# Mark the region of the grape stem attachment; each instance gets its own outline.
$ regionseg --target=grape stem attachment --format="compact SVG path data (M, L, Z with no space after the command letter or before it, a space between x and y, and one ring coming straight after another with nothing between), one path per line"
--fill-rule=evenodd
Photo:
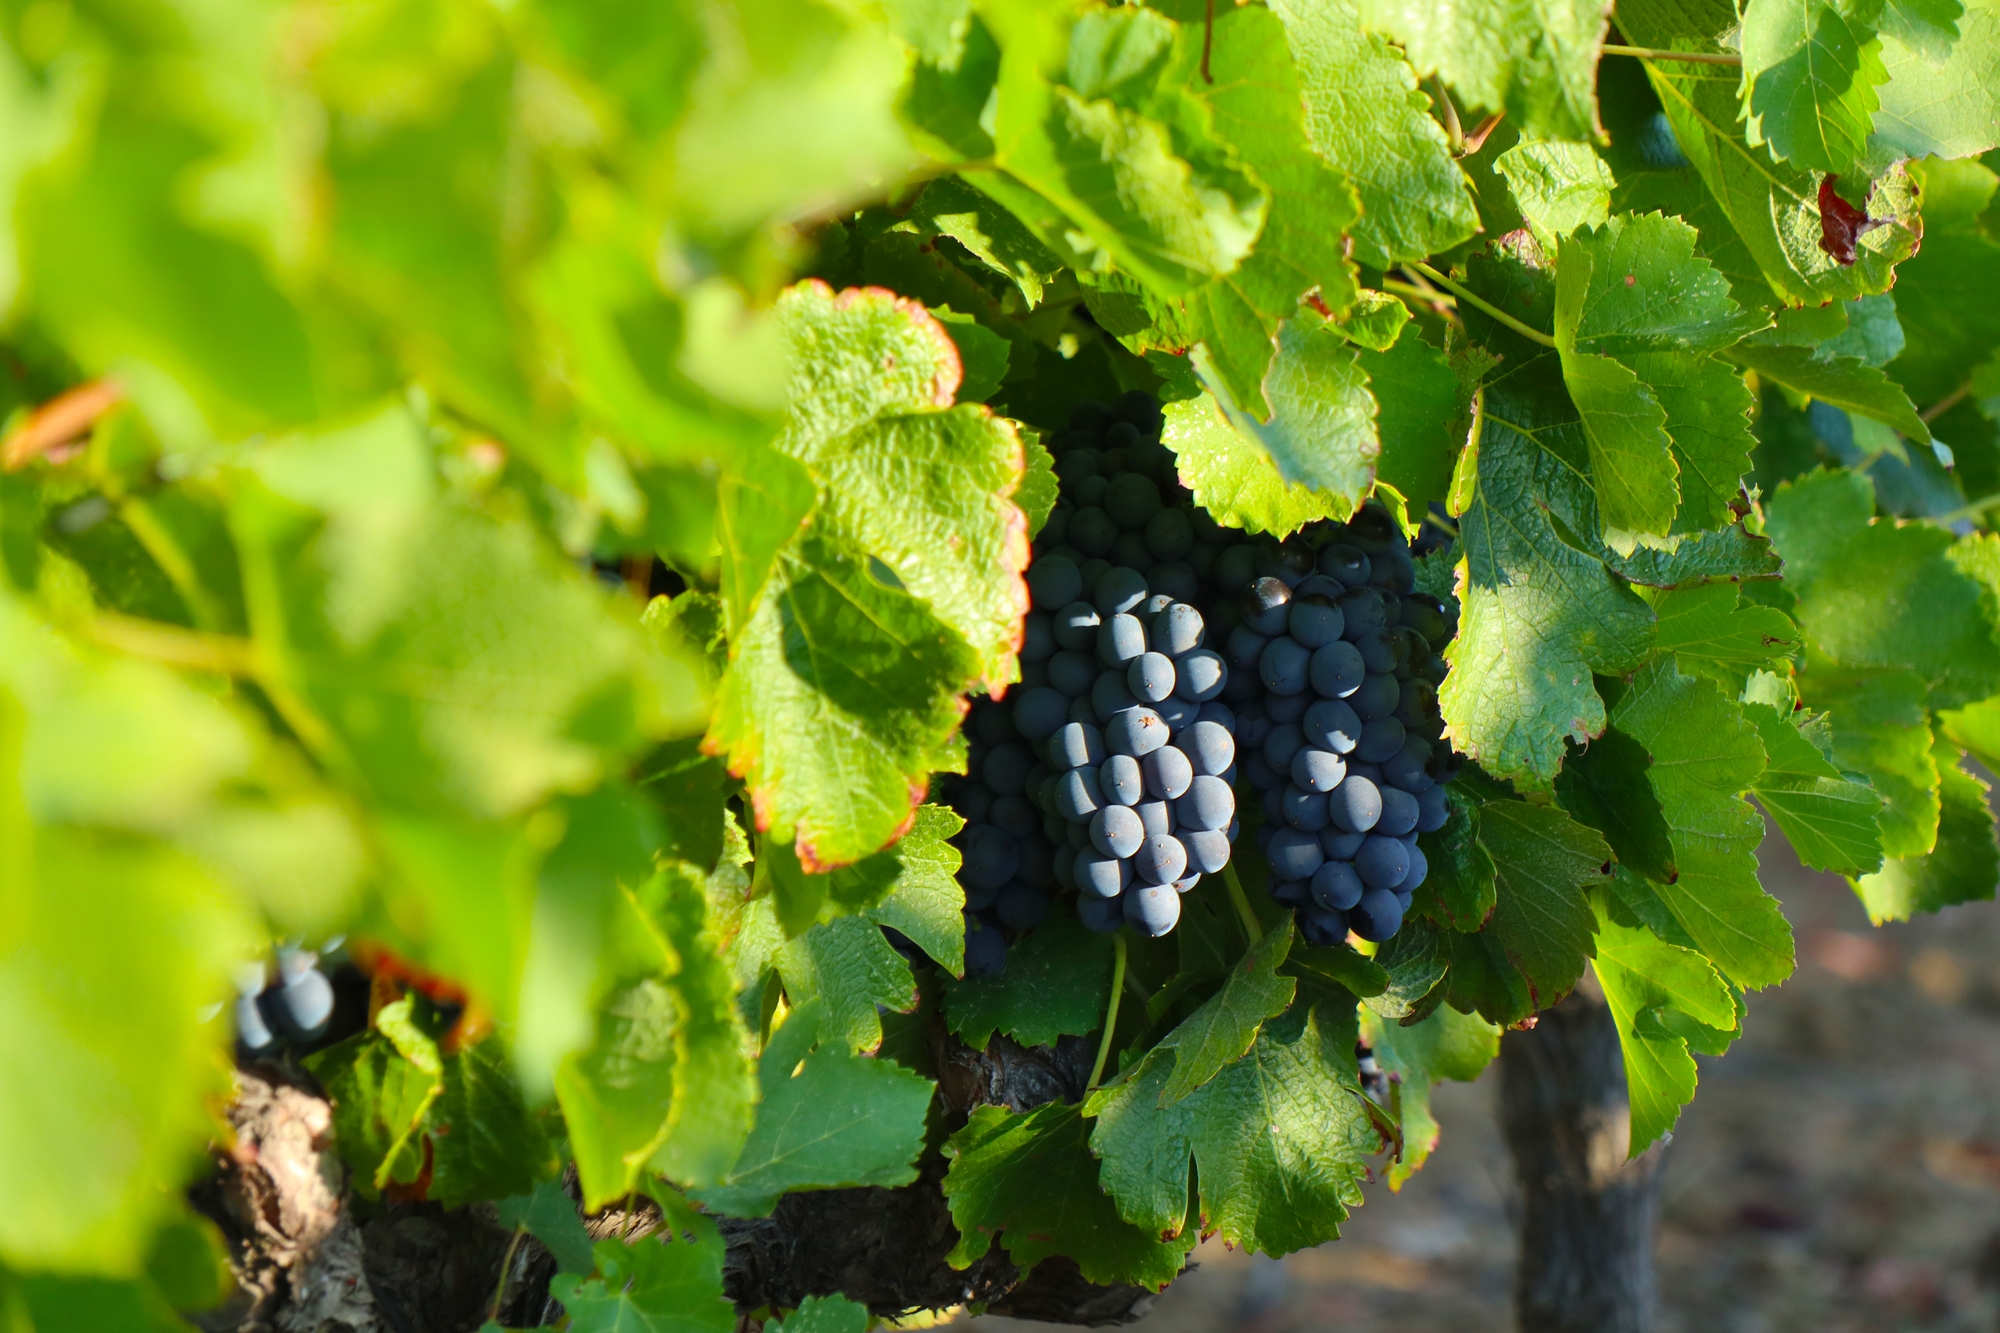
M1244 926L1248 943L1254 945L1264 934L1262 927L1251 908L1246 894L1237 875L1233 861L1224 863L1223 874L1231 898Z
M1107 1062L1113 1039L1123 991L1127 961L1127 943L1123 929L1113 934L1114 952L1114 969L1101 1040L1085 1091L1093 1090L1098 1086Z
M1429 265L1419 261L1413 261L1407 266L1448 291L1461 301L1471 305L1511 330L1537 343L1550 348L1558 346L1553 337L1530 326L1501 310Z

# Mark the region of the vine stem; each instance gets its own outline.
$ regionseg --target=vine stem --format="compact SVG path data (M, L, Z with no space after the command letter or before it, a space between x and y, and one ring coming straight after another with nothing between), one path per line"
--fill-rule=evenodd
M525 1224L517 1224L512 1238L503 1258L489 1317L492 1322L497 1324L504 1299L508 1280L508 1275L518 1247L525 1232Z
M1224 878L1232 900L1243 922L1249 943L1253 944L1264 935L1262 928L1250 906L1247 896L1238 877L1233 862L1226 862L1223 869Z
M1658 60L1740 67L1743 63L1741 55L1687 52L1613 44L1606 44L1601 49L1602 54L1625 56L1648 60Z
M1976 519L1992 509L2000 508L2000 494L1994 494L1972 502L1961 508L1939 517L1933 521L1940 524L1947 525L1962 519Z
M1973 387L1972 381L1969 380L1918 414L1920 419L1927 425L1956 406L1970 395Z
M1087 1086L1086 1091L1093 1090L1098 1086L1107 1062L1113 1039L1123 991L1127 960L1127 941L1122 929L1113 935L1114 949L1114 974L1105 1019L1103 1033Z
M1413 261L1409 266L1454 295L1461 301L1471 305L1510 329L1535 342L1554 349L1557 345L1552 336L1535 329L1506 313L1447 276L1421 261Z

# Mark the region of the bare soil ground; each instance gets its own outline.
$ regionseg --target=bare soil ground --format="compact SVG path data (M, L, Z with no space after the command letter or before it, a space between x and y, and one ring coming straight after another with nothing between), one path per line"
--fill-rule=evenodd
M1702 1060L1701 1089L1666 1151L1658 1257L1662 1304L1658 1333L1993 1333L2000 1328L2000 905L1979 902L1911 923L1873 929L1844 880L1803 870L1776 838L1760 851L1765 880L1799 933L1800 971L1786 985L1750 999L1747 1034L1726 1057ZM1514 1184L1493 1115L1496 1068L1474 1085L1444 1085L1436 1101L1444 1138L1434 1159L1398 1196L1375 1184L1340 1241L1278 1260L1240 1254L1211 1241L1197 1250L1198 1269L1171 1287L1140 1327L1148 1333L1288 1333L1337 1327L1345 1333L1460 1333L1511 1328ZM1039 1326L991 1317L968 1322L971 1333L1026 1333Z

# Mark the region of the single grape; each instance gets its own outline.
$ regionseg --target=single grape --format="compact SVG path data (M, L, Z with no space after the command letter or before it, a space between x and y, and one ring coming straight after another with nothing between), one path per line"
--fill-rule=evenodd
M1054 802L1057 812L1064 818L1074 823L1085 823L1107 803L1100 784L1097 767L1082 766L1061 775L1057 780Z
M1023 628L1024 639L1020 654L1023 663L1038 663L1047 661L1058 649L1053 636L1053 620L1051 614L1045 611L1035 611L1024 617Z
M1366 833L1348 833L1330 824L1319 832L1322 848L1329 860L1351 861L1366 838Z
M1131 865L1127 859L1104 855L1093 847L1077 852L1073 866L1073 872L1079 892L1083 897L1116 898L1131 880Z
M995 890L1013 877L1019 865L1019 851L1015 840L990 823L968 826L961 849L962 865L960 876L962 884Z
M1292 762L1299 750L1306 745L1303 729L1297 724L1288 722L1274 726L1267 735L1262 748L1262 756L1274 773L1288 773Z
M1373 832L1400 838L1414 831L1420 816L1420 808L1414 796L1393 786L1384 786L1379 789L1382 806L1382 813Z
M1371 889L1395 889L1407 875L1410 866L1408 850L1399 839L1372 833L1357 854L1354 864L1357 873Z
M1382 629L1388 622L1388 605L1379 591L1369 587L1351 589L1340 601L1345 619L1346 635L1350 640L1356 639L1372 630Z
M1400 685L1392 675L1369 674L1345 700L1364 723L1391 716L1400 696Z
M1146 793L1156 799L1167 800L1176 799L1186 792L1195 774L1190 760L1186 753L1175 745L1170 744L1150 752L1140 763Z
M1193 568L1187 562L1168 560L1153 564L1147 572L1148 583L1156 592L1177 601L1188 602L1198 597L1202 587Z
M1432 746L1421 735L1406 735L1403 744L1396 754L1382 762L1385 779L1394 786L1415 795L1434 785L1426 769L1431 757Z
M1107 618L1131 612L1144 601L1148 594L1145 578L1136 569L1124 566L1114 566L1099 576L1091 587L1091 601L1101 615Z
M1381 942L1393 937L1400 929L1403 915L1402 903L1392 891L1376 889L1365 893L1356 907L1349 915L1349 924L1354 933L1366 940Z
M1065 723L1070 699L1054 688L1041 687L1025 690L1015 702L1012 713L1016 728L1029 742L1044 741Z
M1349 754L1356 748L1363 727L1349 705L1338 699L1321 699L1311 705L1301 720L1302 733L1309 744L1342 755Z
M1034 808L1025 796L1008 796L995 799L989 812L990 822L1016 840L1027 838L1032 833L1038 822Z
M1124 919L1136 932L1150 938L1157 938L1172 931L1180 916L1180 897L1169 884L1134 885L1122 897Z
M994 746L981 765L981 776L983 783L998 795L1021 795L1025 790L1027 775L1033 763L1033 756L1026 746L1016 740Z
M1194 722L1199 713L1201 705L1176 695L1172 695L1165 699L1150 705L1159 715L1168 728L1170 735L1176 735Z
M1130 807L1122 805L1109 805L1092 816L1090 823L1091 844L1101 853L1123 859L1131 857L1145 838L1142 821Z
M1345 764L1339 755L1321 748L1306 746L1296 751L1290 770L1292 780L1298 787L1315 792L1330 792L1342 782L1346 773Z
M1306 593L1294 594L1287 619L1287 629L1290 637L1309 651L1341 639L1344 626L1342 610L1332 597L1320 592Z
M1384 629L1374 629L1356 636L1351 640L1361 656L1365 669L1372 672L1393 674L1403 658L1398 649L1393 631Z
M1113 564L1136 570L1150 563L1150 553L1146 547L1143 533L1139 531L1121 531L1106 556Z
M1202 646L1205 636L1205 624L1199 612L1193 606L1177 601L1170 604L1154 618L1148 628L1150 646L1155 651L1175 658Z
M1187 868L1186 849L1179 840L1170 834L1157 834L1146 837L1140 844L1132 859L1135 872L1141 881L1148 884L1170 884L1182 877Z
M1179 735L1176 744L1189 761L1191 774L1220 775L1235 762L1235 739L1225 723L1204 718L1196 721Z
M1345 911L1351 909L1359 902L1365 891L1365 886L1352 865L1344 861L1330 859L1323 862L1313 875L1311 882L1311 893L1315 902L1323 909Z
M1078 888L1075 872L1075 864L1078 852L1065 841L1058 841L1052 859L1052 879L1063 888L1072 890Z
M1369 778L1353 772L1351 768L1348 777L1327 797L1329 818L1333 825L1346 832L1365 833L1372 829L1380 818L1382 805L1380 790Z
M1082 601L1075 601L1053 614L1051 622L1052 633L1059 647L1074 651L1089 651L1095 648L1102 619L1094 607Z
M1136 617L1129 614L1117 614L1107 618L1099 628L1097 638L1097 657L1102 666L1115 668L1124 666L1147 651L1144 625Z
M1330 912L1314 907L1302 912L1300 918L1301 932L1309 944L1321 947L1333 947L1342 943L1346 938L1350 928L1348 914L1343 912Z
M1127 472L1111 479L1104 502L1105 511L1122 527L1127 529L1143 528L1163 509L1158 487L1149 479L1135 472Z
M234 1025L237 1038L248 1052L256 1055L276 1045L277 1038L266 1021L259 1004L257 993L239 995L234 1004Z
M989 823L991 808L996 798L992 792L974 778L960 789L953 801L954 808L971 824Z
M1245 626L1239 625L1230 632L1225 644L1225 659L1234 667L1243 671L1253 672L1257 670L1263 652L1270 640L1269 636L1259 634Z
M1153 515L1144 526L1144 537L1148 550L1158 559L1164 561L1180 560L1189 554L1196 544L1193 526L1185 512L1177 509L1162 509Z
M1443 787L1434 785L1418 793L1419 815L1416 828L1419 833L1436 832L1448 822L1450 811L1449 800Z
M1106 754L1101 733L1095 726L1077 723L1068 723L1051 736L1043 750L1051 766L1062 772L1085 765L1096 765L1102 762Z
M1289 586L1276 577L1266 576L1256 580L1247 587L1240 600L1243 623L1255 632L1269 636L1282 634L1287 626L1291 593Z
M1114 670L1100 673L1090 692L1089 699L1095 714L1100 717L1115 717L1120 713L1138 706L1141 702L1128 687L1124 673Z
M1138 761L1130 756L1112 755L1098 768L1098 784L1108 805L1135 806L1145 795L1143 772Z
M1215 776L1198 775L1192 781L1186 794L1173 803L1176 825L1182 829L1199 831L1220 830L1227 828L1235 813L1234 794L1228 785Z
M1175 692L1176 674L1174 661L1158 651L1146 651L1127 664L1125 682L1131 694L1140 702L1155 704L1169 697Z
M1219 830L1198 830L1186 829L1176 834L1186 847L1187 862L1190 867L1204 873L1218 873L1230 860L1230 844L1226 832Z
M1257 577L1256 562L1256 548L1248 542L1238 542L1229 546L1218 556L1215 576L1217 585L1224 595L1233 597L1241 593Z
M1139 814L1144 831L1148 837L1170 835L1176 831L1169 802L1162 800L1149 800L1141 802L1133 808Z
M998 930L988 926L969 913L965 917L965 974L969 977L985 977L999 975L1005 968L1007 948L1005 940Z
M1277 724L1301 723L1305 713L1312 703L1318 701L1308 689L1295 695L1268 695L1264 701L1265 710L1272 722Z
M973 732L983 745L993 746L1017 739L1010 717L1002 708L983 706L972 711Z
M1328 808L1329 794L1317 792L1288 783L1279 794L1279 817L1294 830L1313 833L1325 827L1329 819Z
M1138 707L1126 710L1114 717L1105 731L1106 746L1112 753L1141 757L1166 744L1169 738L1169 729L1158 713L1148 708Z
M1337 542L1322 548L1316 565L1320 573L1338 580L1349 588L1361 587L1368 582L1370 567L1369 557L1357 548L1344 542Z
M1365 667L1360 654L1351 643L1339 642L1325 645L1313 652L1308 672L1310 684L1317 695L1327 699L1342 699L1353 695L1364 682Z
M1110 551L1119 533L1118 525L1102 508L1093 505L1079 508L1069 523L1067 535L1071 544L1088 556L1101 557ZM1086 574L1086 587L1090 580Z
M1302 645L1288 636L1272 638L1259 659L1259 674L1264 686L1274 695L1297 696L1307 688L1311 655Z
M1030 567L1027 577L1034 606L1047 611L1056 611L1077 600L1081 595L1083 586L1080 572L1073 562L1063 556L1051 556L1036 560Z
M1293 828L1282 828L1273 837L1266 852L1273 877L1286 880L1308 880L1318 870L1324 859L1317 837Z

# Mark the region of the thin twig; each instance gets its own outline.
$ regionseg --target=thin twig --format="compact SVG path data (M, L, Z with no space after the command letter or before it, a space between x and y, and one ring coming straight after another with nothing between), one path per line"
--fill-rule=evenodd
M1247 942L1254 945L1263 935L1263 928L1251 908L1246 894L1237 875L1233 862L1227 862L1223 869L1224 878L1232 900L1240 916L1246 931Z
M1100 1082L1111 1048L1122 995L1127 959L1127 944L1122 929L1114 937L1114 973L1101 1041L1089 1079L1086 1090L1094 1090Z
M2000 493L1996 493L1938 517L1932 521L1947 526L1960 520L1977 518L1989 511L2000 507Z
M1420 261L1413 261L1408 267L1453 293L1463 302L1470 304L1506 327L1529 339L1546 347L1555 348L1557 344L1552 336L1535 329L1496 307L1460 284Z
M1456 298L1444 293L1399 280L1385 277L1381 283L1382 290L1420 303L1430 309L1437 317L1456 324L1463 324L1456 312Z
M98 643L133 656L177 667L236 677L253 677L257 663L254 645L247 639L203 632L111 612L100 612L83 625L84 632Z
M1950 393L1919 413L1919 418L1927 425L1953 408L1970 396L1973 388L1972 382L1968 380Z
M1606 44L1601 48L1602 54L1626 56L1646 60L1662 60L1739 67L1743 64L1741 55L1685 52L1614 44Z
M0 468L10 472L18 470L46 452L86 434L103 414L123 398L123 388L113 379L100 379L70 389L34 410L17 430L8 435L0 446Z
M1214 16L1214 0L1206 0L1205 9L1205 21L1203 43L1200 65L1200 72L1205 82L1212 85L1214 81L1210 66L1213 36Z

